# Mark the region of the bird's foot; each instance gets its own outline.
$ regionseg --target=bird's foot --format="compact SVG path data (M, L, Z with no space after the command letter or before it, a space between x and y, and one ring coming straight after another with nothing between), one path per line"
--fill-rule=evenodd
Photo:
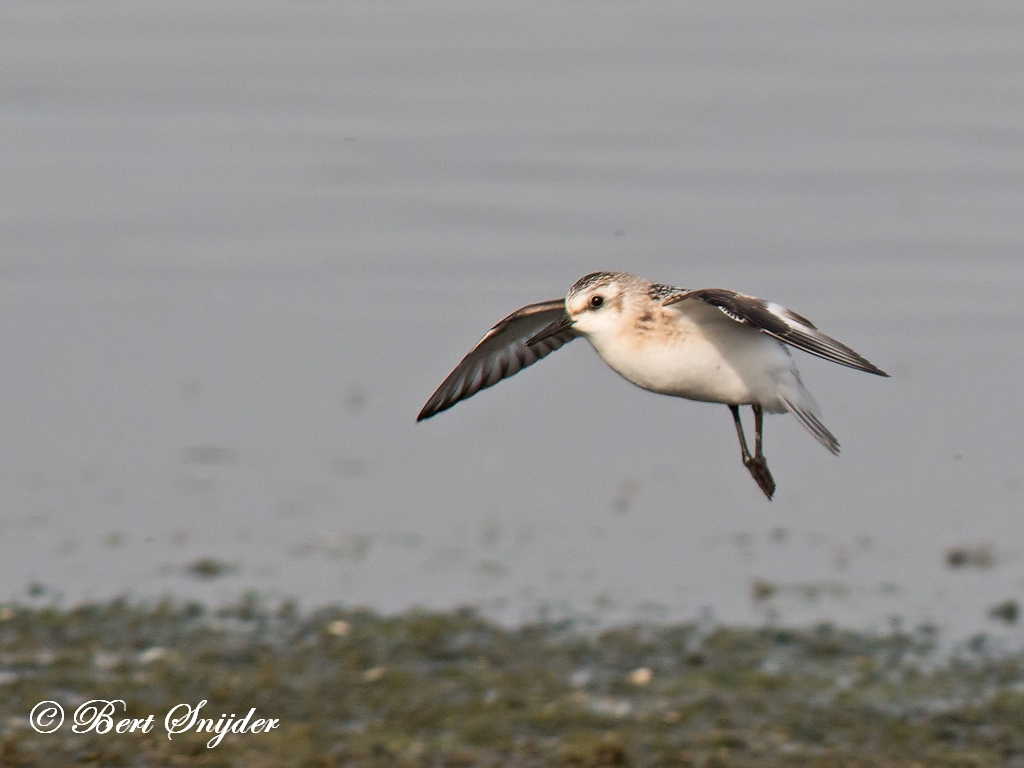
M768 499L771 500L776 489L776 484L768 468L766 460L764 456L744 457L744 464L748 469L751 475Z

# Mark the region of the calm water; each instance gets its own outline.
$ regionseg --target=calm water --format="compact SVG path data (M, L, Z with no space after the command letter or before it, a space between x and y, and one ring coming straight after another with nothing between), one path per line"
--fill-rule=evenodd
M730 621L821 620L878 628L894 614L964 633L995 628L987 609L1024 591L1024 469L1019 452L1024 392L1024 8L1014 3L790 4L557 2L221 2L8 2L0 5L0 357L0 600L21 598L32 581L68 601L128 594L232 599L243 591L393 609L471 603L511 621L544 609L612 620L714 617ZM740 463L728 409L647 395L623 382L582 342L422 426L413 422L421 403L490 324L523 303L560 296L580 274L610 267L689 287L726 286L774 299L808 316L894 375L886 382L800 355L800 365L845 453L833 459L789 418L770 418L766 446L780 492L768 505ZM945 554L952 545L984 549L990 567L948 569ZM232 573L207 582L189 576L188 565L205 556L233 565ZM770 600L752 600L755 582L777 586Z

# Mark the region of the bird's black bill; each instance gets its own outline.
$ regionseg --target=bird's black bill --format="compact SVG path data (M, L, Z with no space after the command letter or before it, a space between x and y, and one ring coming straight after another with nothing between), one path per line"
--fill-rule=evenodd
M566 313L560 320L548 326L526 341L527 346L531 347L545 340L572 328L573 322L572 318Z

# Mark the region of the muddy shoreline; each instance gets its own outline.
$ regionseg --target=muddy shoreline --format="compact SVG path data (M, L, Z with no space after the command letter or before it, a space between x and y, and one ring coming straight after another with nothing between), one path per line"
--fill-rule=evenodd
M1017 764L1024 756L1024 654L993 650L982 635L948 653L939 651L938 631L929 626L871 636L824 625L806 629L647 624L596 631L560 621L509 628L498 626L468 609L442 613L414 611L392 616L331 606L304 613L288 602L270 605L251 594L236 604L214 610L197 603L115 601L66 609L8 604L0 614L0 764L11 765L497 766L634 765L638 766L883 765L973 766ZM209 747L213 733L180 732L168 738L164 716L175 707L200 703L205 716L279 718L279 726L265 732L224 733ZM99 732L75 712L94 700L114 702L115 717L151 722L150 731ZM37 733L28 715L42 701L57 702L67 714L63 726L49 734Z

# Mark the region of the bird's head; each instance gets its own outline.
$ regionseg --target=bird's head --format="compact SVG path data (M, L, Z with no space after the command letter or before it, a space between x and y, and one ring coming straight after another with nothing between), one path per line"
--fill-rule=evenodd
M567 316L575 330L588 336L614 333L621 329L623 312L628 308L630 289L637 278L625 273L617 272L598 272L587 275L576 282L567 294L565 302Z
M623 315L644 301L645 290L650 284L640 278L621 272L596 272L583 277L574 284L565 298L565 313L561 320L549 326L528 340L527 344L532 345L570 329L591 339L614 336L623 330Z

